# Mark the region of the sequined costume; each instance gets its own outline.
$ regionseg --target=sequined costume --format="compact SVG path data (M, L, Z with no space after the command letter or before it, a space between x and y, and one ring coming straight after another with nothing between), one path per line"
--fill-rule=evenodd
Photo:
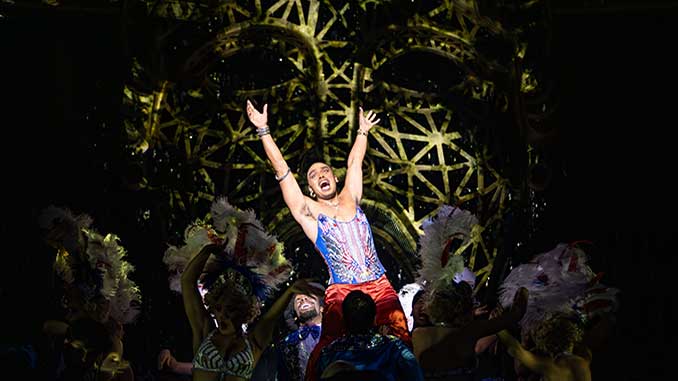
M222 355L212 341L212 337L216 331L212 331L202 342L197 351L193 361L193 368L205 371L219 373L222 380L225 375L240 377L246 379L251 379L254 369L254 355L249 340L245 339L246 346L245 349L226 358Z
M340 221L322 214L318 215L318 234L315 244L317 250L324 259L328 267L330 278L330 286L326 289L322 325L322 333L319 341L310 357L305 380L316 380L316 375L308 370L313 369L322 349L345 333L342 314L342 303L346 295L353 290L359 290L371 296L376 305L376 326L383 326L388 333L400 338L407 346L411 347L411 340L405 316L397 294L386 277L384 268L377 255L369 222L360 207L356 205L356 215L349 221Z
M346 335L336 340L322 350L315 373L319 379L323 370L334 361L342 360L351 364L359 371L376 371L386 380L392 381L401 380L415 381L423 380L422 371L411 350L399 339L393 336L387 336L375 333L360 335Z
M306 369L310 354L317 344L320 337L321 329L321 325L311 325L309 326L303 326L299 329L292 332L288 335L276 345L276 350L278 358L278 364L277 381L293 381L304 380Z

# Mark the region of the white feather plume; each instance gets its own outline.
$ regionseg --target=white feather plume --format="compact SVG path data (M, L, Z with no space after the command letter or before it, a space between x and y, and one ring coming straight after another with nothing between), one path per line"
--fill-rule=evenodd
M443 205L435 217L426 221L421 225L424 233L419 239L419 248L418 255L421 261L421 267L418 273L417 282L421 284L428 284L446 281L453 281L456 275L458 281L464 270L463 257L449 253L450 256L444 266L442 257L448 243L452 239L460 239L462 246L466 245L471 239L474 226L478 224L478 218L468 211L448 205Z
M408 327L409 331L412 331L414 322L414 319L412 315L412 303L414 296L418 291L423 289L422 284L416 283L405 284L398 292L398 297L404 313L407 319Z
M170 274L169 279L170 289L177 292L181 293L181 287L180 278L188 262L205 246L213 242L211 238L214 234L214 230L210 230L208 226L201 221L197 220L186 228L184 232L184 245L180 246L169 245L164 254L163 261L166 265Z
M201 248L210 243L217 237L226 243L224 252L228 260L240 266L248 267L255 273L259 275L262 281L266 286L268 296L290 277L292 268L284 256L284 245L265 230L263 224L256 218L256 214L251 209L242 210L230 204L226 197L220 197L213 202L210 210L211 224L199 222L193 224L186 229L185 234L184 245L179 247L171 246L166 250L163 260L170 272L170 289L181 293L179 279L189 260L199 252ZM205 265L205 269L209 270L214 260L213 255L209 262Z
M46 239L55 246L62 247L72 253L78 251L82 238L81 234L82 230L91 226L92 222L92 218L86 214L74 214L70 209L50 205L42 211L38 218L38 225L45 233Z
M520 323L522 328L530 333L536 326L550 315L556 313L575 314L573 300L584 294L594 277L594 273L587 264L587 257L583 250L573 245L560 243L554 249L536 256L530 262L514 267L501 284L499 290L499 301L505 308L512 304L515 293L519 288L524 287L529 290L529 299L526 312Z
M134 267L125 260L127 254L125 249L119 244L119 238L113 234L102 235L91 228L92 218L86 214L75 215L70 209L58 207L52 205L44 209L38 218L38 224L45 232L47 241L58 249L54 264L55 273L66 283L72 285L78 282L84 282L76 277L76 273L83 271L94 271L100 278L100 284L77 284L80 288L92 291L85 292L86 298L92 298L96 296L92 292L97 292L111 303L111 316L122 324L130 323L135 319L139 311L139 304L141 300L141 293L135 282L128 278L129 274L134 271ZM84 304L92 303L92 300L83 300Z
M90 268L98 270L102 277L103 285L100 292L111 304L111 316L122 324L130 323L138 316L141 293L135 282L128 278L130 273L134 271L133 265L126 261L127 252L119 243L119 238L113 234L102 235L92 229L82 229L87 241L87 248L86 253Z

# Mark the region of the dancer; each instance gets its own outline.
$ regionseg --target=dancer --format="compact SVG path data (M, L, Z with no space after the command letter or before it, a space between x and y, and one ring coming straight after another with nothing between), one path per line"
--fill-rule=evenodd
M187 228L185 234L185 244L181 247L170 246L165 253L164 260L173 271L174 277L179 276L185 310L192 330L194 355L192 371L193 380L233 380L250 379L256 364L264 349L271 343L276 322L294 294L314 292L306 280L297 280L276 300L250 331L248 327L259 316L261 306L290 275L291 267L282 254L284 246L266 232L251 210L243 211L234 207L224 198L219 198L212 205L211 212L212 224L199 220Z
M591 381L590 363L589 359L573 353L574 347L581 341L582 332L578 324L565 315L555 314L538 324L537 324L533 333L536 347L540 354L536 354L523 347L508 331L504 330L498 333L500 340L507 347L508 353L531 371L539 375L545 380L568 381Z
M54 266L55 271L62 283L64 292L62 301L65 312L62 320L49 320L44 323L43 330L48 336L62 338L66 336L74 321L85 318L93 319L107 327L113 349L101 363L95 363L91 369L101 376L105 374L118 380L133 379L133 372L127 361L123 360L123 345L124 325L133 323L138 315L141 298L141 293L135 282L127 276L135 270L133 266L126 260L127 252L119 243L119 238L113 234L102 235L93 228L91 217L85 214L75 215L69 209L50 206L43 211L39 218L39 223L44 232L47 243L57 250Z
M422 368L426 379L447 380L472 380L476 369L476 347L480 339L498 332L509 327L521 319L525 311L527 300L527 289L520 289L515 292L511 311L496 319L484 320L475 318L473 294L475 275L468 269L464 267L464 260L461 254L472 240L478 220L473 214L456 207L443 204L435 218L426 221L422 226L424 234L419 241L419 255L422 265L418 275L418 283L425 285L423 308L430 322L413 330L414 353ZM459 248L453 251L454 246Z
M364 213L359 206L363 192L362 164L367 148L367 137L371 128L380 121L372 110L365 115L361 107L359 114L359 127L355 141L348 157L345 184L340 192L337 188L338 179L334 173L333 168L322 162L313 163L306 172L309 196L304 195L281 152L271 136L268 124L267 104L260 113L248 99L247 104L247 114L251 123L255 126L267 156L275 171L286 204L292 215L327 263L330 279L325 295L325 309L323 317L321 338L311 354L307 370L313 369L322 348L346 332L342 318L341 303L345 296L353 290L361 290L373 298L376 304L376 324L384 327L383 331L401 338L407 345L411 345L406 319L397 295L386 276L384 268L377 255L370 226ZM315 372L306 371L306 379L315 379Z

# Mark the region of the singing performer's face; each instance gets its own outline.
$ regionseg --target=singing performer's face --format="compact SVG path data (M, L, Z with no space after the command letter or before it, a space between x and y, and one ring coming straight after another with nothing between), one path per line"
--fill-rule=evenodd
M293 306L295 313L299 320L301 324L316 317L321 314L321 309L319 300L317 296L301 294L297 294L294 298Z
M307 173L307 179L310 189L316 194L319 199L331 199L336 195L337 187L337 182L338 180L334 174L332 168L327 164L318 162L311 165Z

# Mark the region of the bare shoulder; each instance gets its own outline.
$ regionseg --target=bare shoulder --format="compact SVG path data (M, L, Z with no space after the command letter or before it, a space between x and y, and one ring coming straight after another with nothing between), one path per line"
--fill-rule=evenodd
M564 356L558 359L557 364L561 369L564 368L572 375L572 379L576 381L590 381L591 377L589 361L581 356L575 355L567 355L569 356Z
M578 355L572 354L567 354L569 355L562 356L558 358L557 362L562 364L566 364L576 366L584 366L588 367L589 361L585 358Z

